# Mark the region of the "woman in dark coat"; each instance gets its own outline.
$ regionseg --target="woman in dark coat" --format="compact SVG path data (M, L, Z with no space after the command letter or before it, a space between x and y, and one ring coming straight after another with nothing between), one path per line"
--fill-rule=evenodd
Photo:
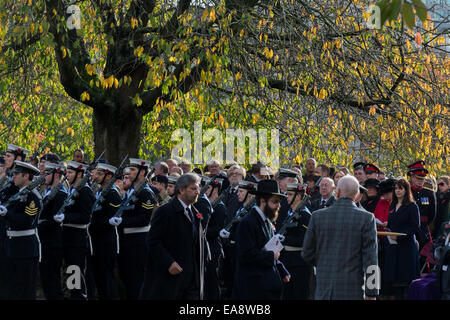
M419 254L417 242L415 238L415 233L418 232L420 224L419 219L420 215L418 207L414 201L410 189L409 182L404 179L401 179L395 182L393 200L390 207L387 228L393 232L405 233L407 236L390 236L382 240L386 241L384 263L384 282L396 292L399 298L404 297L405 292L412 280L417 279L420 275Z

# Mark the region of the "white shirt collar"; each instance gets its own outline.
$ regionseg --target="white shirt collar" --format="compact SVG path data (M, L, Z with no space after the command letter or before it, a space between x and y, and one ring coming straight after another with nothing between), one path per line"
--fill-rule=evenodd
M260 216L263 221L265 222L267 219L270 223L270 221L264 214L259 207L255 205L254 207Z
M253 174L252 173L252 178L253 176L256 181L257 182L258 182L261 180L259 179Z
M185 211L186 209L187 208L191 209L191 208L190 204L188 207L178 196L178 199L182 205Z

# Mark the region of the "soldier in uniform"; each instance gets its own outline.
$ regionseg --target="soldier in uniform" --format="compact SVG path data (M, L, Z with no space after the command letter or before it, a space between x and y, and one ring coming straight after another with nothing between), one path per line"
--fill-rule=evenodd
M63 226L62 236L63 244L63 258L66 267L75 266L81 277L81 288L69 288L71 299L78 300L87 300L86 275L86 262L91 246L88 229L95 197L90 187L87 182L83 184L83 178L86 173L88 166L79 162L71 161L67 161L67 167L66 176L70 186L68 193L73 202L64 208L63 213L58 213L52 218Z
M300 178L297 173L298 172L288 169L280 168L277 176L277 180L279 185L280 190L284 195L287 191L287 184L299 183L298 179ZM288 210L289 210L290 206L286 197L281 197L280 199L281 207L279 211L278 218L275 226L278 231L280 227L282 222L286 219ZM302 183L304 181L299 181Z
M38 267L38 263L40 255L40 245L37 230L39 216L42 209L42 198L35 188L23 197L11 202L8 201L4 203L7 206L0 206L0 215L4 217L7 223L8 228L6 232L7 272L6 299L17 300L34 300L36 296L36 286ZM15 168L13 172L13 184L20 190L26 188L32 181L35 175L39 174L39 169L25 162L15 160Z
M430 229L429 227L433 221L436 215L436 198L434 192L423 187L425 177L426 177L429 172L425 167L425 163L422 159L409 165L407 175L410 177L411 189L414 199L420 210L420 234L417 235L420 247L420 251L426 243L430 241ZM422 265L425 261L422 255L421 260Z
M365 172L364 167L366 163L364 162L357 162L353 165L354 171L354 175L355 177L358 181L360 185L363 185L365 180L367 179Z
M159 192L157 195L158 199L158 203L162 204L167 203L170 199L170 197L167 192L168 185L169 181L168 176L164 175L157 175L152 178L152 186L158 190Z
M301 253L304 238L311 214L305 205L300 212L299 219L296 220L297 225L292 227L288 227L285 236L283 243L284 247L280 254L280 260L285 266L291 275L291 280L284 284L283 292L282 296L283 300L304 300L308 299L310 290L309 286L312 273L312 267L302 258ZM300 184L287 184L287 199L290 205L287 218L294 214L303 199L306 189Z
M47 300L64 300L63 291L61 285L61 272L63 256L62 245L62 226L53 219L53 217L63 205L64 202L67 197L67 192L61 180L66 168L63 164L55 164L46 160L41 174L47 175L45 183L47 187L43 196L43 209L39 221L38 230L42 248L42 258L39 266L40 270L40 277L44 295Z
M380 173L380 169L378 167L371 163L366 163L364 166L364 170L366 177L366 179L378 179L378 174Z
M111 300L114 296L114 269L117 257L118 241L117 229L109 223L109 219L113 217L120 205L122 200L119 190L114 184L106 191L104 191L109 185L114 175L116 174L117 168L111 165L103 163L98 163L95 172L93 179L100 187L96 194L96 198L89 228L89 233L92 239L93 252L92 257L92 261L93 273L99 299L102 300Z
M167 193L170 198L172 198L174 195L175 185L178 179L178 177L172 176L168 176L168 180ZM170 199L169 200L170 202Z
M110 225L118 226L119 238L119 244L120 246L118 260L120 276L126 289L126 296L128 300L138 300L144 279L147 267L148 245L148 233L153 210L157 203L156 196L145 181L149 168L150 162L142 159L130 158L128 167L131 186L127 192L124 201L130 197L134 196L136 200L134 207L123 211L122 217L112 217L109 221ZM145 186L137 195L134 190L139 187L144 182Z
M3 180L0 186L0 204L6 201L11 196L19 191L18 187L13 182L12 177L13 179L12 173L16 160L25 162L27 155L30 151L18 146L11 144L7 144L7 149L4 158L5 163L3 168L1 180ZM7 259L6 252L6 236L7 222L4 217L0 216L0 299L3 299L7 297L8 293L6 286L8 278L8 275L6 259Z
M235 232L237 227L237 223L230 228L229 232L223 232L227 230L221 230L220 237L221 235L224 254L224 258L222 264L222 275L224 282L225 291L222 296L227 299L231 297L234 280L236 259L235 250ZM225 224L226 225L230 224L233 219L241 214L249 202L253 200L254 196L248 192L256 190L257 183L254 182L249 180L243 180L239 182L237 194L238 200L241 205L239 209L232 215L226 217Z
M219 236L220 230L224 227L226 216L226 209L223 201L219 201L218 203L214 204L219 195L222 191L223 185L223 179L219 178L214 178L211 182L206 193L205 193L213 206L213 210L204 227L206 234L207 244L208 242L210 256L206 263L205 276L205 300L219 300L221 295L219 277L219 264L223 254L221 239Z

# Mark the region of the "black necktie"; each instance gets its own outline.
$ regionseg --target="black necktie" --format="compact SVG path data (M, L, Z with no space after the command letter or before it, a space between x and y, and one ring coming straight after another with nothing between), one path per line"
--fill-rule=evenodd
M324 200L322 200L321 205L320 205L322 209L325 205L326 201Z
M197 229L195 223L193 214L190 208L188 207L187 206L186 210L191 220L192 230L192 234L193 238L196 238L197 233Z

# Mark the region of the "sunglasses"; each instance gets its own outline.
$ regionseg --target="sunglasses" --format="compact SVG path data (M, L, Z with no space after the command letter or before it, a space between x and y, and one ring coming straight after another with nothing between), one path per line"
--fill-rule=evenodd
M444 186L446 185L442 182L437 185L439 186Z

